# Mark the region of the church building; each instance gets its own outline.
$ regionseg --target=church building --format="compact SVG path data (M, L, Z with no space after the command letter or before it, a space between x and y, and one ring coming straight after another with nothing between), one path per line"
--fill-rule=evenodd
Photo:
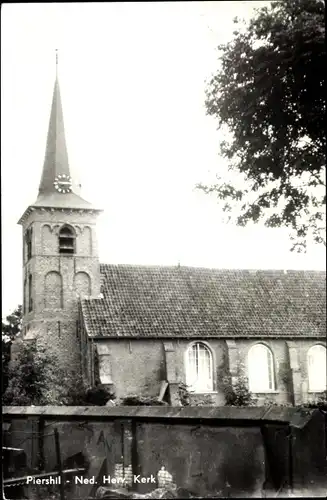
M238 270L212 269L178 266L109 265L99 263L95 221L101 211L81 197L81 186L72 173L69 165L59 84L57 77L54 88L44 163L37 200L25 210L19 221L23 230L23 338L40 340L51 352L55 352L67 370L82 374L89 386L99 380L115 392L117 400L130 395L160 396L171 405L179 404L178 394L180 383L186 384L194 404L208 397L216 405L224 405L227 392L243 377L260 404L275 402L282 404L298 404L315 400L326 390L326 316L325 273L318 271Z

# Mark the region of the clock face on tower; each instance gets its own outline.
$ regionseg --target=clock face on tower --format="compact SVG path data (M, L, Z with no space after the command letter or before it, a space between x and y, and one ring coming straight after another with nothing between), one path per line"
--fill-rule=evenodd
M72 191L72 181L70 176L65 174L58 174L54 181L54 186L57 191L64 194L64 193L68 193Z

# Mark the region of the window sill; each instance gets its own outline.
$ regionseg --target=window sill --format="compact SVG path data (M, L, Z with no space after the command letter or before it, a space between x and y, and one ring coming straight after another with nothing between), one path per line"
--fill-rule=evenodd
M308 393L311 394L322 394L326 392L326 389L321 389L319 390L308 390Z
M189 394L192 395L214 395L218 394L218 391L189 391Z
M44 311L48 312L49 311L59 312L63 311L64 308L62 307L44 307L42 311L42 312Z
M260 396L258 395L274 394L279 394L279 391L277 390L267 390L258 392L253 391L249 391L253 394L256 395Z

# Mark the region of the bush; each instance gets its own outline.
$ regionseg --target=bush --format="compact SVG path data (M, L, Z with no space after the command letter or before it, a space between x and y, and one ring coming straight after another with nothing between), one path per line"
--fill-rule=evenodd
M248 388L247 378L242 375L239 375L236 380L236 382L232 388L229 380L225 386L225 390L226 406L252 406L256 404L256 400L251 393Z
M287 402L285 403L280 403L272 400L268 400L268 399L263 402L263 406L271 406L278 407L289 408L293 406L292 404Z
M8 386L3 396L3 404L10 405L47 405L62 404L62 400L67 386L65 373L59 366L59 362L54 354L49 354L45 347L37 346L35 342L30 343L21 342L20 349L15 362L11 364L8 370L8 375L9 381Z
M126 397L122 399L120 404L123 406L162 406L167 405L167 403L163 401L159 401L157 397L151 397L135 395L131 395Z
M9 380L8 386L3 396L2 401L3 405L22 406L34 405L38 406L49 405L69 405L76 406L97 405L102 406L106 404L109 399L116 397L100 384L90 388L87 387L79 373L72 373L68 378L66 373L60 366L59 361L55 354L49 352L46 347L36 344L36 342L21 342L19 352L15 361L11 365L8 370Z
M97 385L88 389L84 395L84 400L86 405L105 406L108 401L111 400L115 399L115 394L110 392L106 387L101 384L97 384Z
M214 400L210 394L206 394L204 395L195 395L194 400L191 401L191 406L198 406L196 407L203 406L215 406Z
M323 412L327 412L327 391L325 391L321 396L320 395L316 401L313 401L304 405L305 406L309 408L316 408L322 410Z
M190 394L188 388L188 387L185 383L181 382L180 381L178 389L178 393L179 399L181 406L189 406L190 404Z
M179 399L181 406L214 406L214 403L211 394L193 394L189 392L188 386L183 382L179 382L178 393Z

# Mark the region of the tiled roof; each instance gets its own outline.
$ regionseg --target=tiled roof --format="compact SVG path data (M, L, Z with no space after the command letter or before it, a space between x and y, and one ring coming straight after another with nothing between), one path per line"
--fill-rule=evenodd
M118 337L202 337L257 337L326 336L325 283L325 272L316 271L234 270L225 270L187 267L167 267L120 265L106 265L101 265L102 287L103 298L82 300L82 311L86 328L89 336Z

